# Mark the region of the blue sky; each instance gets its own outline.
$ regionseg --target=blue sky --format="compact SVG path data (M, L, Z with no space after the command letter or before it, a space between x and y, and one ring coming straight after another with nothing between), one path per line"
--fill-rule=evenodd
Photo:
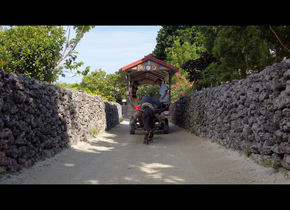
M142 58L152 52L156 44L156 36L161 27L156 25L152 26L147 25L139 26L113 26L96 26L87 33L84 36L75 49L78 52L76 62L83 61L84 65L79 70L83 70L86 66L90 66L90 72L100 68L108 74L113 74L122 67ZM74 73L67 72L65 77L59 77L58 82L75 83L79 83L82 81L82 77L77 76L73 77Z

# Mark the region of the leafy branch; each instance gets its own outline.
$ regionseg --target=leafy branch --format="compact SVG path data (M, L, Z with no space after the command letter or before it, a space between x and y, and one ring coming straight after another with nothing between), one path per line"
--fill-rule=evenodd
M76 37L70 40L70 32L71 28L69 25L67 28L65 34L68 32L68 34L66 40L65 49L64 49L62 54L55 67L52 71L52 73L54 72L56 68L60 65L61 62L65 60L65 62L64 66L66 69L70 69L70 70L74 69L78 69L78 67L80 67L84 64L82 61L77 63L75 61L72 65L72 62L76 60L77 56L73 54L77 54L77 52L75 50L76 47L79 42L84 35L84 33L88 32L90 29L96 27L94 26L86 26L82 25L84 26L75 26L72 28L76 30ZM85 76L90 71L90 67L88 66L82 71L77 70L77 74L81 74ZM63 67L58 67L62 70L63 68ZM66 75L62 74L63 77L66 77L64 76ZM69 59L66 58L70 57L69 58Z
M290 52L290 51L282 42L278 36L272 28L273 27L269 26L270 29L278 40L283 47Z

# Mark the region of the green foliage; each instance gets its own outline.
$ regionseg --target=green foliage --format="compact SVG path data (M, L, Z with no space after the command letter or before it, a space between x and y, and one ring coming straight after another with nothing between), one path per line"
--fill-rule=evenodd
M1 65L6 71L18 74L23 74L40 81L51 82L56 81L59 75L65 76L62 69L76 70L79 75L80 74L86 75L89 71L89 67L87 67L82 71L77 70L80 67L85 63L81 62L75 62L77 52L74 50L80 40L84 35L87 32L95 26L74 26L73 28L76 33L76 37L71 39L65 35L67 31L61 26L46 26L15 26L8 28L0 27L0 55ZM59 65L64 61L63 66Z
M158 97L159 93L159 86L157 85L142 85L138 87L138 95L142 96L140 97L149 96L154 97Z
M251 153L252 154L248 149L244 148L243 150L244 154L248 157L250 157Z
M223 26L197 26L196 29L198 35L199 35L197 39L206 50L208 53L212 54L213 52L214 42L218 35L218 33Z
M79 85L78 83L73 83L71 84L67 84L65 88L76 90L78 89Z
M274 158L269 158L267 159L262 159L261 161L261 165L267 167L271 167L276 168L280 166L280 161L278 159Z
M172 82L170 87L171 101L175 101L176 100L180 97L185 95L191 92L193 87L193 82L189 82L189 80L184 77L180 72L177 72L172 78Z
M64 34L65 32L62 27L54 26L16 26L9 29L0 27L0 59L8 63L5 68L6 71L18 74L23 74L40 81L53 81L57 78L56 74L60 73L58 68L54 70L56 63L61 57L60 51L62 50L65 39Z
M273 26L260 26L260 30L262 31L261 36L261 38L265 40L269 49L273 50L273 54L275 58L275 62L279 62L281 59L286 58L284 57L289 58L290 54L290 49L289 51L290 45L290 26L288 25L277 25Z
M106 77L106 86L108 89L108 95L110 96L110 100L114 101L119 103L122 102L122 99L125 98L127 85L126 82L119 71L117 71L113 74L108 74Z
M76 35L75 37L70 39L70 34L71 26L68 26L66 30L68 33L66 40L65 47L62 53L61 57L58 61L56 65L56 68L58 65L61 70L63 69L63 68L71 70L69 71L76 70L77 70L76 74L80 75L81 73L83 76L87 75L90 70L90 67L88 66L82 71L78 70L78 68L82 66L84 64L82 61L78 62L75 61L77 57L76 54L78 54L75 50L76 47L79 42L86 32L89 32L91 28L93 28L96 26L92 26L88 25L84 26L76 25L78 26L73 26L73 30L75 30ZM62 61L65 61L63 65L64 66L59 66ZM64 77L66 76L62 74L60 74Z
M284 168L281 168L280 172L283 174L284 178L288 178L289 176L290 171Z
M7 62L3 60L0 60L0 67L4 70L6 70Z
M120 102L122 101L122 98L125 98L126 88L126 83L119 72L115 72L115 74L109 74L107 75L105 71L104 71L100 69L92 72L90 74L83 77L82 81L79 86L78 89L82 90L88 93L88 94L99 95L105 100Z
M96 137L99 133L101 128L99 127L93 127L95 128L91 128L89 132L92 137Z
M213 72L213 67L217 67L214 65L219 65L220 63L217 58L207 52L201 52L200 57L196 59L190 59L183 63L181 66L184 70L188 72L187 78L188 78L190 82L195 82L195 88L199 90L202 87L207 87L211 84L217 82L218 78L214 71Z
M0 174L5 174L7 171L5 169L1 168L0 169Z
M61 87L70 89L74 90L78 90L79 84L77 83L73 83L69 84L64 82L57 82L53 83L53 84Z
M181 43L180 39L176 39L174 42L173 46L169 48L166 48L165 53L166 51L167 57L167 62L174 66L179 67L186 61L190 59L194 59L199 57L197 53L197 49L198 50L195 43L191 45L187 41L182 44Z
M81 83L80 84L76 83L68 84L64 82L56 82L52 84L57 85L61 87L68 88L74 90L81 90L91 95L101 96L103 100L110 101L112 101L120 103L125 96L126 90L126 83L119 72L115 72L114 74L106 74L106 72L100 69L92 72L88 75L84 76Z
M153 56L164 61L176 66L181 67L180 73L196 83L200 88L215 85L222 81L230 82L234 79L241 79L254 72L258 72L262 70L267 66L275 62L279 62L286 58L290 58L290 26L286 25L276 26L257 26L253 25L247 26L233 26L229 25L225 26L209 26L185 26L163 26L159 31L156 39L157 43L152 53ZM201 53L206 51L208 54L206 57ZM171 84L177 84L176 80Z
M186 41L191 45L196 41L194 38L196 35L195 26L179 25L164 25L158 32L158 34L156 38L157 43L154 50L152 52L152 56L163 61L168 62L167 58L167 54L165 50L174 46L174 42L178 39L180 40L180 45L183 45Z
M105 88L105 82L106 72L100 69L92 72L88 75L83 77L82 80L82 81L80 84L80 88L86 88L94 92L96 91L100 91L100 92L104 90Z
M275 62L279 62L285 58L290 56L290 52L284 49L279 42L268 26L256 26L253 25L249 26L205 26L199 27L204 45L207 49L210 52L221 61L221 65L212 66L212 72L217 75L218 81L230 81L234 79L239 79L244 78L249 74L253 72L258 72L262 70L267 66ZM279 34L281 39L286 46L290 45L290 26L276 26L272 28Z
M267 42L263 39L261 39L261 35L262 31L259 27L255 26L228 26L222 28L219 32L217 37L214 43L213 53L216 57L220 58L222 62L219 67L219 71L222 71L224 76L221 79L224 81L228 80L245 78L249 70L255 71L259 71L263 69L266 65L270 65L273 61L273 60L268 47L267 46Z

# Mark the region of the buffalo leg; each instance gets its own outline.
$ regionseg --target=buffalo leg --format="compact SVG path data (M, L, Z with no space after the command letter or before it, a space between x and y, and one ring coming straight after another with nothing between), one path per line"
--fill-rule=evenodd
M143 131L143 138L144 136L143 144L149 144L148 139L148 131Z
M148 136L148 140L150 143L153 142L153 138L154 134L152 129L150 132L149 130Z
M152 142L153 142L153 138L154 134L153 130L149 130L151 131L143 131L143 135L144 141L143 139L143 144L148 144Z

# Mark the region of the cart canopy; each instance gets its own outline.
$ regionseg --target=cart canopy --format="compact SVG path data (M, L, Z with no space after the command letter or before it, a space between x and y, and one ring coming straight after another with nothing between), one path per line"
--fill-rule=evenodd
M147 56L143 58L125 66L119 69L121 73L125 80L127 80L127 84L131 84L134 82L133 81L137 80L140 85L155 85L155 81L159 78L163 80L166 84L168 82L173 75L177 72L179 68L169 64L165 62L155 58L150 55L147 55Z

